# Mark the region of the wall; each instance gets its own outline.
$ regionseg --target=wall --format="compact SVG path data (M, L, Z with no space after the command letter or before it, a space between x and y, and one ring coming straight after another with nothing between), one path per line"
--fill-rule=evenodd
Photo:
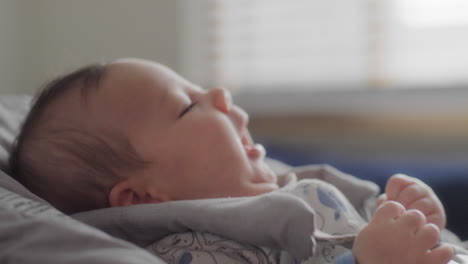
M21 92L25 91L30 84L28 76L31 67L25 67L25 63L30 57L28 45L28 41L30 18L27 14L26 1L2 0L0 3L0 92L13 92L11 91Z
M178 45L179 31L177 1L149 0L128 1L124 0L102 0L98 1L90 0L75 1L69 0L39 0L35 1L23 0L1 0L0 5L0 30L2 47L0 45L0 93L12 92L17 93L32 92L45 81L59 74L84 64L123 57L142 57L158 61L178 70L179 66Z

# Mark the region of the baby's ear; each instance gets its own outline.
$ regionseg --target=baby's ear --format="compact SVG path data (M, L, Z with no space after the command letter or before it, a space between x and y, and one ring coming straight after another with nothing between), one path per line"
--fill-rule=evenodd
M157 203L167 201L166 196L162 195L155 195L147 191L142 185L138 184L134 181L129 178L114 185L109 193L109 201L110 207L122 206L126 206L139 204L150 203Z

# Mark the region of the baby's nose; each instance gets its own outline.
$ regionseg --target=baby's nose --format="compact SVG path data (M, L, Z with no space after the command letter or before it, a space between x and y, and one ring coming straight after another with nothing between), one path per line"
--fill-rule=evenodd
M208 91L211 95L213 102L214 105L218 110L227 114L230 110L232 106L232 99L231 94L228 90L219 88L215 88Z

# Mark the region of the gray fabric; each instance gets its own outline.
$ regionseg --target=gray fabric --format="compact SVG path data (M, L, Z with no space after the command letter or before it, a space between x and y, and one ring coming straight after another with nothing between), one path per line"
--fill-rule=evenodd
M210 199L168 202L159 204L148 204L125 207L116 207L75 214L73 217L90 225L98 228L112 235L140 245L145 246L172 233L181 233L193 230L217 234L243 243L285 250L298 259L304 259L312 255L315 243L311 236L314 230L314 212L304 201L297 197L279 192L274 192L263 195L253 197Z
M14 179L2 171L0 171L0 187L4 188L5 189L18 194L26 198L39 202L46 204L48 204L46 201L32 193L22 185Z
M9 152L16 136L19 130L21 123L24 119L26 115L29 110L32 97L27 95L1 95L0 98L0 170L6 171L7 167L7 161L9 156Z
M267 194L251 197L179 201L156 204L147 204L134 206L109 208L75 214L73 217L110 234L141 246L145 246L170 234L187 232L193 230L217 234L239 242L253 245L285 250L297 259L304 259L311 256L315 248L316 242L312 235L314 231L314 210L301 199L283 192L273 192ZM368 201L373 199L379 190L377 185L367 181L363 181L327 166L299 167L296 171L301 178L319 179L338 185L337 188L354 197L353 206L362 206ZM294 174L286 174L279 177L279 181L282 186L295 178ZM360 212L365 212L364 208L356 207Z
M21 124L30 108L32 97L28 95L1 95L0 98L0 171L0 186L6 189L19 194L30 199L37 201L45 202L45 201L33 194L15 180L5 173L8 170L7 165L10 150L15 139L19 131Z
M53 208L40 202L32 201L0 187L0 263L47 263L52 264L56 263L97 264L143 264L150 263L161 264L166 262L127 242L116 239L100 231L78 222L62 214Z

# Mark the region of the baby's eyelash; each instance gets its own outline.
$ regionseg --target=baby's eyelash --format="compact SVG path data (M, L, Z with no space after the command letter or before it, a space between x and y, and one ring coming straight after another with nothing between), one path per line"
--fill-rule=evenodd
M189 110L190 111L193 106L195 106L195 103L192 103L180 113L179 118L186 114Z

